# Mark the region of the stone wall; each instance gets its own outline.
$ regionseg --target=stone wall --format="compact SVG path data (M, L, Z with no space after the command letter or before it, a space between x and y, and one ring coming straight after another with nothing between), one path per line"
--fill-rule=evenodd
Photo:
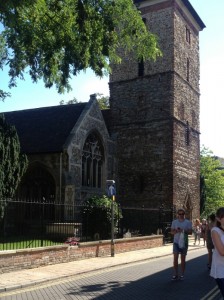
M144 74L138 75L138 62L134 60L131 54L124 56L121 65L112 66L112 74L110 78L110 100L113 122L113 133L117 134L118 172L118 179L117 183L119 192L118 199L123 205L142 206L153 208L158 208L162 203L167 206L185 207L190 213L190 217L198 217L200 213L199 206L200 199L199 182L199 86L199 33L191 14L183 4L180 8L178 1L143 1L139 7L150 31L158 36L159 45L164 55L153 62L144 62ZM186 39L189 32L190 40Z
M16 250L0 251L0 273L10 272L23 269L34 268L49 265L61 263L66 263L71 261L82 260L95 257L110 256L111 254L111 241L107 240L102 241L81 243L76 246L72 246L64 245L30 249ZM134 237L114 240L115 244L115 253L121 253L129 251L136 251L142 249L146 249L150 248L159 247L163 245L163 235L152 235L154 236Z
M100 195L105 194L106 180L113 177L114 167L113 162L115 158L114 152L115 142L111 139L102 114L97 101L93 95L91 100L89 101L84 109L80 118L75 125L67 139L62 152L54 153L37 153L28 155L29 163L28 171L30 175L26 179L23 187L20 186L18 194L18 198L25 198L27 191L27 183L37 168L40 168L48 174L48 178L52 181L52 195L45 195L45 198L51 198L56 203L60 203L62 202L69 205L81 203L94 195ZM84 186L82 180L82 152L85 141L92 132L98 137L103 149L103 164L100 188L91 188L91 186ZM34 189L36 194L31 196L35 198L42 196L43 192L40 187L39 191L35 185ZM72 214L65 212L64 217L66 221L72 221Z
M147 75L141 78L119 82L113 82L110 84L111 90L111 105L114 129L117 133L118 161L118 199L123 205L158 208L162 202L168 207L172 206L173 192L173 133L172 104L173 100L171 88L174 76L171 72L153 75Z
M173 17L174 23L174 31L175 35L174 44L174 90L173 113L175 119L173 131L173 179L174 177L173 188L174 192L173 199L174 204L178 207L184 206L186 210L191 212L190 218L194 219L200 217L200 170L199 166L200 148L200 128L199 117L200 111L199 88L199 66L199 34L191 20L189 15L185 14L181 7L176 4Z

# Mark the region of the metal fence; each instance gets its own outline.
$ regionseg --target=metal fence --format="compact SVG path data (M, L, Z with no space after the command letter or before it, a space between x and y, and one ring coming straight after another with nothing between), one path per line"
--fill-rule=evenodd
M102 239L111 239L111 224L107 222L98 210L96 219L92 217L85 206L77 205L58 204L45 199L20 200L16 199L8 199L6 200L0 200L0 250L19 249L38 247L66 243L75 244L81 241L90 241ZM125 236L141 236L155 234L164 234L164 242L170 242L172 239L170 233L170 227L173 217L174 209L166 209L162 207L155 209L144 207L118 207L118 217L119 221L115 223L116 227L114 233L114 238L122 238Z

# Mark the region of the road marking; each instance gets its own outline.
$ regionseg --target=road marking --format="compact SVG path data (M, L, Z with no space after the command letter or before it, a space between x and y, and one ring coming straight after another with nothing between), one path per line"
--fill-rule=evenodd
M202 298L199 300L211 300L215 299L215 298L220 292L217 286L215 287Z

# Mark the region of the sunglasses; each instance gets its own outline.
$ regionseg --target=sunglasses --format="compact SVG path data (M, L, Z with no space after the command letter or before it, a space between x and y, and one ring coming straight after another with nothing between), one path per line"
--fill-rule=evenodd
M184 213L180 213L177 215L184 216Z

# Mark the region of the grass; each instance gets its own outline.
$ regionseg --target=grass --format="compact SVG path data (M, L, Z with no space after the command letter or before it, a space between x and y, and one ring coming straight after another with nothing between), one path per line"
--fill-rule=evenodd
M29 248L33 248L50 246L63 244L65 242L60 241L56 241L45 239L32 239L24 238L17 239L19 238L14 239L10 238L10 241L6 239L4 242L1 239L0 242L0 251L7 250L25 249Z

